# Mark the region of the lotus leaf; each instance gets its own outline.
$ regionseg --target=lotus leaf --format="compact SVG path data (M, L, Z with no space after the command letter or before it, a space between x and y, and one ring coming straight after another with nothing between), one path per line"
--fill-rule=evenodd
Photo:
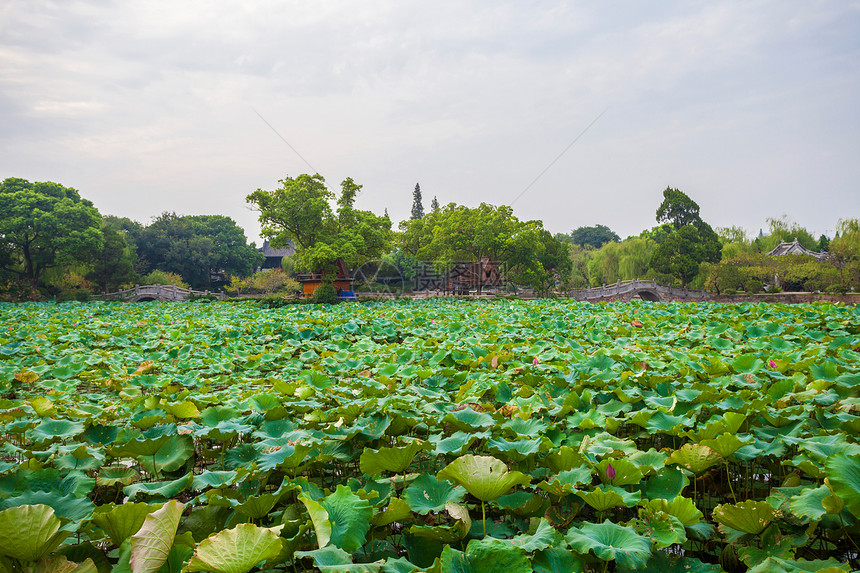
M516 546L529 553L545 549L559 545L562 537L551 525L546 518L541 518L535 530L532 534L524 534L516 536L503 542Z
M770 557L748 570L749 573L839 573L850 571L848 565L840 562L833 558L826 560L785 559L777 557Z
M357 550L364 544L366 534L370 527L370 520L374 512L368 502L358 497L347 486L339 485L334 493L326 497L321 504L322 508L327 512L331 527L331 543L351 553Z
M403 491L403 498L414 512L425 515L432 511L441 511L449 501L462 502L466 494L466 489L461 486L456 486L445 480L439 480L428 474L422 474Z
M412 518L412 510L407 502L399 498L391 498L387 507L382 512L375 514L371 520L372 526L384 526L394 522L402 522Z
M133 573L156 573L167 560L185 505L175 500L170 500L157 510L146 515L142 526L131 538L129 563Z
M472 495L483 502L490 501L499 497L515 486L530 483L530 477L517 471L510 472L502 461L490 456L482 456L466 455L458 458L438 473L436 477L441 480L448 479L461 485Z
M585 571L582 559L573 555L569 549L560 547L551 547L538 552L533 556L531 565L535 573L581 573Z
M745 533L760 534L775 517L776 513L773 507L766 503L752 500L748 500L737 504L726 504L718 505L713 511L714 519L723 525Z
M111 506L100 506L92 518L92 523L101 528L110 538L114 545L119 546L133 535L140 529L148 515L159 508L157 506L144 503L127 502L119 505Z
M604 561L616 561L619 567L640 568L644 566L651 554L651 543L648 538L638 535L632 527L621 526L607 520L600 524L588 523L578 528L571 528L564 538L572 548L582 554L593 552L595 556Z
M723 461L723 457L707 446L700 444L694 444L688 443L671 453L665 464L675 463L680 465L696 474L698 474Z
M860 455L853 455L837 454L830 457L826 462L828 480L833 493L845 501L845 507L854 515L860 518Z
M192 557L183 570L183 573L193 573L199 571L215 573L246 573L259 563L278 557L282 548L282 541L279 534L281 528L265 528L250 524L240 524L233 528L224 530L203 540L197 547ZM302 552L296 552L297 557Z
M38 561L54 551L71 532L60 530L61 522L54 512L53 508L46 505L21 505L0 511L0 555L4 555L23 562L29 562Z
M417 453L424 449L424 443L420 441L414 441L405 446L387 447L383 447L378 450L373 450L366 447L360 457L360 468L363 473L370 476L380 475L385 471L396 473L402 472L408 468Z
M684 544L687 540L684 526L678 518L663 511L655 511L650 504L639 509L639 519L633 522L634 529L639 533L650 538L656 549L662 549L675 544Z

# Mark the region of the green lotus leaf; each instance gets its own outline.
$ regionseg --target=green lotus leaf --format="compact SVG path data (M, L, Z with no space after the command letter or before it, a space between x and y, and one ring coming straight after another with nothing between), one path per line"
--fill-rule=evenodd
M732 454L743 446L753 443L755 439L751 436L747 435L742 438L735 434L725 432L715 439L703 440L699 443L710 448L724 458L728 458Z
M297 499L304 504L308 512L315 531L318 546L321 548L328 546L331 539L332 525L328 513L322 505L317 501L311 499L304 495L299 495Z
M141 483L135 483L125 487L123 491L130 499L134 499L140 493L151 496L158 497L170 498L175 496L189 487L193 481L193 474L189 473L184 476L175 480Z
M71 445L57 447L57 454L53 462L55 468L63 470L76 470L87 471L100 468L103 464L105 459L105 455L102 451L81 444L77 446Z
M519 462L524 460L539 453L542 445L540 440L532 439L521 439L514 441L510 441L503 439L496 439L494 438L487 441L487 449L494 454L507 458L513 461Z
M182 573L206 572L213 573L246 573L260 563L278 557L282 548L282 541L279 534L281 528L265 528L244 522L231 529L223 530L203 540L197 547L187 565L183 568Z
M678 518L663 511L655 511L651 504L647 504L639 510L639 519L632 522L634 528L638 533L650 538L656 549L662 549L675 544L684 544L687 540L684 526Z
M518 491L498 497L495 503L499 507L520 517L532 517L538 514L542 514L546 511L549 501L545 496L535 493L527 491Z
M688 443L671 453L667 459L665 464L677 464L691 471L696 475L723 461L722 456L705 445Z
M111 486L116 484L129 485L139 477L137 473L134 469L123 466L109 466L101 468L96 479L96 485L101 486Z
M630 492L614 486L610 485L606 486L599 486L588 492L576 491L576 494L591 507L598 511L605 511L611 508L621 506L631 507L639 501L639 492Z
M64 556L61 555L50 558L42 558L33 568L36 573L98 573L98 569L92 559L86 558L83 562L79 563L70 561Z
M34 428L25 433L27 438L39 444L43 444L58 441L70 440L78 436L84 432L84 427L82 423L64 419L53 419L49 418L43 420Z
M713 518L720 524L745 533L760 534L775 517L776 513L775 509L767 503L762 501L748 500L737 504L722 504L715 507L713 511Z
M370 527L370 520L374 512L367 500L362 499L353 493L347 486L338 485L335 492L324 499L321 504L327 513L331 526L331 543L351 553L357 551L365 542L365 536Z
M517 471L510 472L502 461L490 456L483 456L465 455L456 459L437 474L437 479L447 479L462 485L472 495L483 502L490 501L499 497L517 485L524 485L530 483L530 477Z
M137 458L140 464L147 472L157 476L166 471L173 471L183 466L194 452L194 444L191 436L178 434L170 437L162 443L160 447L153 453L149 455L141 455Z
M95 507L92 501L85 497L78 497L71 493L62 496L58 492L36 491L28 491L23 494L0 501L0 510L25 505L46 505L51 507L59 518L71 521L62 528L75 531L79 523L91 518Z
M537 487L548 493L559 496L565 495L574 492L578 485L591 485L593 478L593 472L588 466L581 466L568 471L563 471L549 480L540 482Z
M515 573L531 573L532 569L525 551L519 547L494 538L472 539L466 547L466 557L474 573L496 573L500 572Z
M752 374L761 370L764 366L764 362L755 355L753 354L743 354L734 359L731 364L734 371L739 374Z
M131 548L129 563L133 573L156 573L167 560L185 505L175 500L170 500L157 510L145 516L144 523L136 533L132 535L130 544Z
M627 458L636 465L645 476L651 475L664 468L668 454L658 451L651 447L648 451L644 452L640 451L636 451Z
M287 469L295 469L305 461L308 453L312 450L311 446L300 444L291 445L287 444L280 447L274 451L259 454L257 459L258 466L260 470L267 471L278 468Z
M150 457L156 454L170 437L168 434L162 434L154 437L136 437L119 446L112 448L111 453L116 457L129 457L133 458L142 457Z
M279 490L274 492L251 496L241 503L231 503L235 510L241 514L257 520L267 515L278 502L282 496L283 492Z
M259 462L260 453L257 445L250 443L244 443L227 451L224 455L225 467L230 470L244 467L248 467Z
M429 438L430 442L435 445L435 449L432 453L437 456L444 455L461 455L469 448L476 439L485 437L489 437L489 434L479 433L469 433L461 431L457 431L449 437L445 437L441 435L434 435Z
M748 569L748 573L838 573L850 571L848 564L842 563L833 558L825 560L784 559L777 557L768 557L767 559L758 564L754 567Z
M860 517L860 455L847 455L839 453L828 458L825 464L829 484L834 494L844 500L846 508L855 516Z
M642 480L643 476L642 471L632 462L623 458L618 459L606 458L599 463L595 468L599 477L603 483L618 486L638 484Z
M383 511L374 515L370 522L374 526L383 526L388 525L394 522L402 522L412 518L412 510L407 502L402 499L394 497L390 499L389 503Z
M638 535L632 527L626 526L620 526L607 520L600 524L588 523L579 528L571 528L566 535L565 539L571 547L579 553L586 554L590 551L598 558L605 561L616 561L619 567L641 568L647 561L651 554L651 542L648 538Z
M238 471L211 471L207 470L197 475L195 475L191 486L192 490L200 491L208 487L215 488L221 488L229 486L235 483L238 475Z
M581 573L585 571L585 566L581 558L575 556L569 549L560 547L550 547L534 554L531 565L535 573Z
M61 522L52 508L46 505L39 504L35 505L21 505L0 511L0 555L4 555L20 561L38 561L54 551L70 533L69 531L60 531Z
M421 570L418 567L406 558L397 558L389 557L385 562L381 570L381 573L414 573Z
M586 462L585 457L579 452L568 446L563 446L556 451L550 453L546 456L545 461L546 465L555 473L571 470L577 467L583 466Z
M562 540L561 534L555 530L546 518L541 518L533 534L524 534L518 535L503 542L517 547L529 553L545 549L559 545Z
M469 407L459 411L449 413L443 418L442 423L446 424L450 424L458 430L466 432L473 431L477 429L484 429L493 427L496 423L492 416L486 413L478 412Z
M388 447L383 447L378 450L365 448L360 457L360 468L363 473L369 476L376 476L385 472L400 473L406 470L412 462L416 454L424 448L424 442L417 440L404 446Z
M828 511L825 507L825 500L829 501L828 505L833 506L833 502L829 499L835 497L827 485L823 485L817 488L805 488L801 494L792 497L790 503L791 512L799 518L808 518L814 520L820 520Z
M312 551L297 551L294 556L298 559L305 558L312 558L317 569L323 573L378 573L385 562L381 560L370 563L366 563L354 564L350 554L340 548L332 546L322 548Z
M98 526L108 535L114 545L119 546L137 532L143 524L147 515L157 510L158 506L142 503L127 502L119 505L112 506L100 506L92 518L92 523Z
M428 474L422 474L403 491L403 498L408 504L411 510L422 515L426 515L432 511L441 511L449 501L462 502L467 492L462 486L456 486L448 481L438 479Z
M670 500L674 499L680 495L684 488L690 484L690 480L680 468L674 467L663 467L654 475L648 478L644 486L643 493L647 499L659 499Z
M703 519L704 515L696 506L691 499L679 496L672 500L660 499L651 500L646 503L654 510L664 512L676 518L686 527L693 526L697 524Z

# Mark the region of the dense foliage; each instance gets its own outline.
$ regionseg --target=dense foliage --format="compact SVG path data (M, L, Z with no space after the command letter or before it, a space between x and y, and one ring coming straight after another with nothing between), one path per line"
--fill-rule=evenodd
M417 302L299 306L268 310L249 303L0 305L0 433L0 569L81 570L242 572L260 570L497 572L652 571L844 571L857 566L860 508L860 311L840 305L700 305L429 300Z
M296 248L294 257L297 269L335 274L337 260L342 259L350 269L368 260L378 258L390 250L392 240L391 223L387 216L380 217L369 211L355 209L354 202L362 187L349 178L341 182L341 194L337 196L327 188L323 176L304 174L294 178L286 177L279 188L269 191L259 189L247 196L247 201L258 210L263 236L270 238L273 248L280 248L292 241ZM337 198L337 211L329 203Z

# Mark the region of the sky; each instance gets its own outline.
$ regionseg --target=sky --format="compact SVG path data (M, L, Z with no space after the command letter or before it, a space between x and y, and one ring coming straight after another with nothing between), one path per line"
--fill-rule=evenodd
M103 213L131 218L146 224L163 212L228 215L260 246L259 223L244 197L257 189L274 190L284 177L319 172L334 192L346 176L364 186L355 205L398 221L409 218L414 186L420 183L426 211L434 195L440 203L511 205L520 220L540 219L552 233L598 224L607 225L624 238L656 225L655 212L667 187L679 188L700 205L702 218L714 227L741 226L753 237L772 219L784 216L817 235L832 235L839 219L860 217L860 0L626 1L574 2L436 0L432 2L361 1L189 0L0 0L0 176L54 182L76 188Z

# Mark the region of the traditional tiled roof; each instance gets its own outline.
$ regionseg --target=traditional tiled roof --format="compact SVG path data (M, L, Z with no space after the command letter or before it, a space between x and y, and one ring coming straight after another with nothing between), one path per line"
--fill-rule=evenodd
M809 255L821 261L825 260L827 257L827 252L816 252L805 248L796 239L789 243L785 242L781 242L778 246L766 254L769 256L800 255Z
M279 257L290 256L295 253L295 249L292 243L289 244L289 246L279 249L273 249L270 245L268 239L265 239L263 245L259 250L267 257Z

